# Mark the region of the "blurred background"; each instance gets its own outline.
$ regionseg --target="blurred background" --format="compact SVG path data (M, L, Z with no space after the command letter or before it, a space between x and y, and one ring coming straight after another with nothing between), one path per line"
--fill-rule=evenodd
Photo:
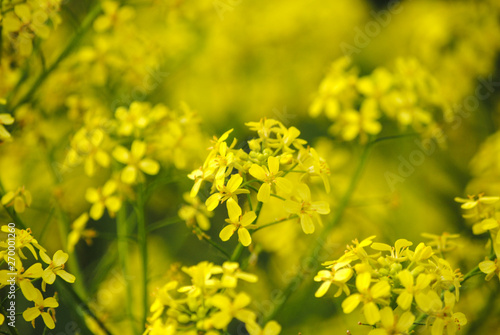
M69 224L90 207L84 196L87 187L101 185L110 175L99 172L91 178L85 175L83 165L62 169L75 132L88 122L89 111L110 116L119 107L138 101L166 104L171 109L196 112L195 119L178 119L180 125L192 122L195 126L183 128L178 135L185 140L172 144L162 162L161 180L148 203L147 219L149 223L173 222L150 233L148 243L151 293L178 273L181 265L192 265L205 259L220 264L223 260L212 247L201 242L176 215L185 203L182 196L193 185L186 175L204 162L211 139L234 127L234 135L243 143L253 135L244 124L264 117L277 119L287 127L294 126L331 166L331 194L317 189L317 197L329 200L333 213L352 176L362 150L359 141L344 141L330 131L331 120L324 114L312 118L310 111L322 80L328 75L332 62L343 56L350 56L361 77L380 67L395 69L399 58L416 60L434 78L446 111L436 120L442 131L440 143L411 136L382 141L374 146L352 200L342 220L329 236L318 261L338 258L351 240L376 235L380 242L392 243L402 237L417 243L426 240L421 234L460 234L457 248L447 256L464 274L487 256L485 236L474 236L454 198L475 194L500 195L500 104L499 95L500 3L496 1L378 1L356 0L321 1L203 0L135 0L118 2L64 1L49 22L50 34L45 38L33 37L33 51L9 52L8 40L16 37L3 30L0 76L0 95L12 110L17 122L8 128L15 141L0 144L0 179L6 192L24 184L34 197L32 205L21 216L39 242L51 252L66 248ZM117 258L115 221L107 215L97 221L90 220L87 227L98 232L92 244L77 243L73 257L81 268L80 290L86 291L89 304L114 334L129 334L124 317L125 287ZM264 315L275 307L285 285L306 266L301 259L318 237L302 235L300 227L288 221L255 235L254 257L246 271L258 274L260 283L243 286L253 296L255 310ZM359 314L343 315L339 299L313 297L319 284L312 281L311 272L275 317L287 334L367 334L367 327L357 325ZM496 334L500 328L499 280L486 281L480 275L467 283L458 306L470 319L462 334ZM58 309L56 329L45 334L100 333L89 319L88 324L72 323L79 312L70 306ZM412 134L414 130L386 121L378 137ZM216 210L209 236L218 236L217 222L225 218L225 212ZM19 319L19 334L42 334ZM130 260L132 270L140 265L133 242ZM10 222L6 212L1 213L1 223ZM423 158L407 166L417 156ZM404 178L391 179L394 174Z

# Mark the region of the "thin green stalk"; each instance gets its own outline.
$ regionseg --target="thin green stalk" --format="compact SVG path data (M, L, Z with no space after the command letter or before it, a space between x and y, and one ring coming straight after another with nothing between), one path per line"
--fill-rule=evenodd
M341 199L334 217L323 229L317 241L320 241L311 250L304 259L308 260L309 259L317 260L319 253L323 247L323 243L330 232L335 226L337 226L343 217L345 211L360 179L372 146L373 141L365 146L362 153L357 167L352 177L349 185L344 195ZM274 318L274 317L283 307L289 298L303 281L307 274L305 270L300 270L288 284L283 293L283 297L272 311L265 316L263 321L264 325L268 321Z
M181 223L185 221L177 217L173 217L171 218L167 218L163 220L161 220L152 224L148 227L147 232L150 233L158 229L177 223Z
M139 183L137 194L137 205L136 209L137 213L137 232L138 236L137 236L142 263L142 285L141 289L142 295L142 312L140 320L141 320L141 327L145 327L147 318L148 306L148 264L147 241L147 234L144 207L145 207L144 198L144 185Z
M73 50L78 44L86 32L92 25L93 22L102 11L100 4L97 4L87 15L84 19L79 29L75 33L70 41L52 64L44 71L39 75L28 90L18 102L12 106L9 106L8 110L12 112L20 106L31 99L36 91L44 82L47 78L58 66ZM16 92L13 92L14 95Z
M250 232L252 234L262 229L279 223L298 218L299 217L295 214L285 218L281 219L265 224L258 227L254 229Z
M118 212L116 218L116 224L118 240L117 239L118 249L118 255L121 265L123 276L126 282L126 291L127 301L126 305L127 313L130 323L131 329L133 329L136 334L141 334L134 319L132 307L135 305L133 298L132 289L132 284L129 279L130 278L129 259L129 247L128 234L129 234L126 205L122 203L122 206Z
M231 255L221 246L203 232L200 228L196 227L195 230L195 231L198 237L199 235L203 241L205 241L214 247L220 252L229 260L231 257Z

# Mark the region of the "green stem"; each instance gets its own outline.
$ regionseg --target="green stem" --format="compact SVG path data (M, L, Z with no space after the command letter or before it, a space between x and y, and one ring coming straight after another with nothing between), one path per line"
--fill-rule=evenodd
M373 142L367 144L364 148L357 167L352 177L349 185L344 195L341 199L334 217L324 228L320 234L316 244L303 260L308 260L313 259L316 263L320 252L323 247L323 243L330 232L334 227L338 225L342 218L352 196L360 179L366 163ZM287 301L306 277L307 273L305 269L299 271L289 283L283 293L283 298L276 305L274 309L264 317L263 324L274 318L277 313L282 309ZM315 268L318 265L314 264ZM306 268L310 268L308 265Z
M118 246L118 256L120 261L123 274L126 284L126 295L127 297L126 310L129 320L131 328L134 330L135 334L140 334L140 330L138 329L134 319L132 306L136 305L134 303L132 291L132 284L129 279L130 278L129 259L129 247L128 234L129 234L126 205L124 203L118 212L116 218L116 224L118 240L117 242Z
M479 268L479 265L478 265L467 273L464 277L461 283L463 284L464 283L469 279L477 275L482 273ZM415 321L411 327L409 328L408 333L410 333L429 316L428 315L427 313L422 313ZM455 290L455 286L451 286L449 289L449 292L454 292ZM489 257L490 260L493 260L495 258L495 254L491 254Z
M298 218L299 217L295 214L286 218L280 219L257 227L251 231L251 235L252 234L262 229L279 223Z
M72 50L76 47L86 32L91 26L94 20L101 14L102 10L100 5L96 5L87 15L83 21L80 27L73 36L70 41L52 64L44 71L40 74L22 98L20 98L18 102L12 106L7 109L12 112L20 106L31 99L36 91L44 82L47 78L58 66L67 56L71 54ZM13 92L14 95L17 92Z
M137 215L138 231L137 229L138 236L137 236L139 247L140 254L142 259L142 285L141 289L142 293L142 312L140 320L141 320L141 327L145 327L146 323L148 307L148 264L147 241L147 234L145 216L144 207L145 209L144 196L144 187L143 183L138 185L137 200L137 208L136 206Z
M199 236L205 241L214 247L220 252L229 260L231 257L231 256L224 248L214 241L202 231L201 230L200 228L196 227L195 230L196 234Z

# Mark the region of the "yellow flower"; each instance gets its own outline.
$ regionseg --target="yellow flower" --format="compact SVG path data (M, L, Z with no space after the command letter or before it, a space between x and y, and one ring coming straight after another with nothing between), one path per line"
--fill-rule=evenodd
M338 286L338 289L334 296L335 297L339 297L343 291L348 295L351 293L346 283L349 281L353 274L352 268L341 268L345 264L336 264L336 266L332 267L330 271L326 270L320 270L316 276L314 277L314 281L318 282L323 281L322 285L318 289L315 294L316 297L322 297L328 290L332 284Z
M67 165L72 166L76 166L81 161L82 157L85 157L84 166L85 173L89 176L94 176L96 168L96 163L105 168L109 166L110 162L110 158L107 152L102 149L101 147L105 138L105 134L103 130L99 129L93 129L90 131L86 128L82 128L76 132L71 142L71 149L69 150L65 160Z
M122 146L117 146L113 152L113 157L120 162L127 165L121 172L121 179L124 183L131 184L135 183L137 180L141 181L142 177L141 171L149 175L156 175L160 169L159 163L149 158L143 158L146 153L146 143L136 140L132 144L131 151Z
M221 287L232 288L236 288L238 279L244 280L248 282L254 283L258 281L258 277L252 274L244 272L239 268L239 263L235 262L231 262L227 261L228 262L224 262L220 270L222 274L221 283ZM217 271L214 271L214 275L218 273Z
M17 284L21 289L22 292L26 299L32 301L35 297L38 290L34 286L31 281L34 279L42 277L43 271L41 263L36 263L31 266L25 271L22 267L17 270L16 279ZM10 273L14 272L9 270L0 270L0 287L3 287L9 285L8 279L12 277Z
M446 329L446 334L450 335L454 335L463 326L467 324L467 320L464 314L459 312L455 313L453 311L455 304L455 297L450 291L444 291L444 300L445 302L444 307L440 299L439 302L439 307L432 314L435 318L435 319L431 327L431 335L440 335L444 334Z
M147 127L150 121L148 117L151 107L149 103L139 102L132 102L129 108L122 107L118 107L115 112L115 118L119 121L118 134L124 136L129 136L137 129L141 130ZM98 22L99 18L98 19L94 22Z
M88 213L84 213L78 217L72 224L72 230L68 236L67 248L70 253L74 251L74 247L82 237L89 246L91 244L92 240L96 235L95 231L91 229L85 229L89 217Z
M93 26L96 32L103 32L113 27L117 27L121 24L125 23L131 19L135 16L135 12L133 8L129 6L120 7L119 2L111 1L106 1L102 3L102 7L104 14L100 16L94 21Z
M18 188L15 192L11 191L7 193L2 197L1 201L4 206L7 207L13 206L15 211L18 213L23 213L26 207L30 207L32 202L32 198L31 193L23 186Z
M187 192L183 196L184 200L190 205L184 205L179 209L178 214L181 219L185 220L188 227L191 227L195 225L206 231L210 228L210 223L209 218L213 216L214 214L208 211L204 203L202 203L198 197L191 197Z
M417 278L416 283L414 283L414 278L411 272L405 269L398 274L398 277L401 283L405 288L399 295L396 301L399 306L404 310L408 310L411 306L414 297L417 304L423 311L428 311L431 307L428 303L427 296L425 293L431 282L431 276L424 273L419 274Z
M390 294L391 288L387 281L379 281L370 288L371 276L368 272L359 273L356 279L356 286L359 292L360 293L353 294L349 296L342 302L342 306L344 313L349 314L358 306L360 302L364 302L364 306L363 308L365 317L368 323L373 325L381 319L379 309L376 303L379 302L385 302L385 300Z
M15 230L16 238L15 242L16 254L16 268L22 268L22 260L27 258L23 252L23 248L28 248L33 256L34 258L38 260L38 256L35 250L35 248L41 251L46 251L43 247L39 245L37 241L31 234L31 229L21 230L16 228ZM7 225L1 226L1 231L6 232L11 232L11 228ZM0 247L7 249L9 245L5 241L0 242ZM6 253L4 258L6 262L8 262Z
M487 275L485 279L487 281L491 280L492 277L496 275L500 278L500 267L498 263L498 259L493 260L495 261L488 260L481 262L479 265L480 270Z
M292 199L286 200L284 206L286 211L289 213L298 215L301 223L302 229L306 234L312 234L315 230L314 222L321 224L321 220L318 214L327 215L330 211L329 204L324 201L311 201L311 196L309 187L305 184L301 183L296 188L296 195L292 196Z
M244 308L249 305L251 301L250 297L244 293L239 293L234 299L233 301L225 295L221 294L217 294L211 298L211 303L220 310L213 315L210 320L214 327L218 329L225 329L232 319L236 318L242 322L249 323L255 320L255 314L249 310Z
M23 318L27 321L32 323L33 327L35 327L35 319L41 315L46 326L50 329L54 329L55 327L54 319L49 313L45 311L45 308L48 308L50 312L50 310L59 306L57 300L53 297L51 297L44 299L40 291L37 290L37 294L32 301L34 302L35 306L27 309L23 312Z
M412 242L405 239L399 239L395 242L395 246L393 247L387 244L375 242L376 243L371 244L371 248L381 251L390 251L391 253L390 258L395 261L399 262L403 262L408 258L406 251L409 246L413 245Z
M380 114L377 109L375 100L365 100L362 104L359 112L353 109L347 110L341 113L336 123L333 124L331 128L334 134L339 134L344 141L351 141L360 135L360 141L364 144L367 140L369 135L376 135L381 131L382 127L378 120L380 118Z
M249 172L253 177L263 182L263 183L259 189L257 197L259 201L264 203L269 201L271 193L271 186L276 185L279 189L285 193L290 193L292 188L291 182L283 177L279 177L285 173L279 171L279 157L268 157L268 169L266 166L262 167L256 164L254 164L250 167Z
M4 113L0 113L0 141L10 141L11 139L11 134L5 129L4 125L9 125L13 124L14 120L14 119L10 114Z
M384 307L380 312L381 320L381 324L382 328L372 329L368 335L405 335L410 327L413 323L416 317L409 311L405 312L399 316L393 314L393 310L389 307Z
M247 330L248 331L250 335L276 335L280 334L281 330L281 326L275 321L270 321L264 326L263 330L256 322L250 322L245 325Z
M230 224L222 229L219 235L221 240L225 241L229 240L236 230L238 233L238 240L245 246L249 246L252 241L250 234L246 227L250 225L257 217L254 211L246 212L243 216L241 208L234 199L230 198L227 202L227 206L229 218L225 221Z
M121 207L122 203L120 198L114 194L117 188L117 183L113 180L108 180L102 188L94 189L96 188L88 188L86 192L86 200L93 204L90 210L90 217L94 220L99 220L104 213L104 209L107 208L109 215L113 218L115 214Z
M69 273L64 270L64 266L69 257L68 254L60 250L58 250L54 255L52 260L44 251L40 251L40 256L45 263L50 264L44 271L42 277L43 280L42 285L42 289L45 291L46 284L53 284L55 280L57 275L67 282L71 283L75 283L75 276Z
M207 199L205 203L208 211L213 211L217 206L230 198L237 201L237 195L242 194L249 193L249 191L245 189L240 189L239 187L243 181L243 178L238 174L233 174L225 186L223 183L225 181L222 179L216 180L216 187L218 192L212 195Z

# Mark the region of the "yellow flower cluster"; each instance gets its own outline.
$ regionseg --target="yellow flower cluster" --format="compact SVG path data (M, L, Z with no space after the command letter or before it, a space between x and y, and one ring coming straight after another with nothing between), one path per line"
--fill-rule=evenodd
M343 256L336 260L324 263L327 269L319 271L313 280L323 283L316 292L316 297L323 297L332 285L338 287L335 297L339 297L343 292L347 296L342 303L343 313L352 313L361 303L366 322L374 328L369 335L396 334L408 334L418 311L429 315L428 324L431 328L432 335L455 334L467 321L464 314L453 310L455 303L459 298L459 292L462 275L456 270L430 246L422 242L413 250L409 249L414 243L405 239L398 239L393 246L373 241L374 235L362 241L354 240L353 245L349 245ZM351 292L351 281L355 281L355 291Z
M329 191L329 169L325 161L309 146L305 146L307 142L299 137L300 131L293 126L288 128L277 120L264 118L257 122L250 122L246 124L251 130L257 132L258 137L248 140L246 149L237 146L237 140L227 141L232 129L226 132L219 138L215 138L203 166L192 172L188 177L195 181L190 194L192 198L197 197L204 182L211 184L205 203L207 211L211 212L221 204L226 203L228 216L226 220L227 224L220 232L219 236L225 242L237 231L239 241L245 246L249 246L252 242L249 230L258 228L256 222L263 204L269 203L272 197L281 200L283 208L288 214L289 219L298 219L305 234L312 234L316 226L321 224L320 215L327 215L330 211L328 203L324 201L316 201L312 199L309 185L310 177L320 177ZM246 195L248 208L239 204L243 202L241 195ZM197 219L203 223L202 230L207 228L206 219ZM199 214L204 215L202 210Z
M24 320L32 323L35 328L35 319L41 316L46 327L53 330L55 326L55 308L59 306L56 297L50 297L44 298L43 294L46 290L46 286L54 284L57 276L70 283L75 282L75 276L64 270L69 255L61 250L56 251L52 258L47 255L46 251L32 235L30 229L16 229L12 224L1 226L1 231L7 234L7 239L0 241L0 257L3 263L9 268L0 270L0 288L15 285L20 288L23 296L29 301L33 302L34 306L28 308L22 313ZM28 258L22 250L26 248L31 254L36 261L29 267L25 264ZM41 279L41 291L33 284ZM0 314L0 325L4 322L6 315ZM43 262L38 261L38 255ZM47 264L44 270L43 263Z
M309 110L311 116L316 117L323 112L333 123L329 130L335 135L346 141L351 141L357 138L363 143L367 141L369 136L376 135L382 131L382 118L385 117L396 122L403 129L411 127L417 131L427 131L435 126L439 116L433 111L444 111L445 103L439 95L439 88L435 80L419 63L416 59L397 59L394 71L390 71L383 67L376 68L370 75L360 77L358 68L352 68L352 60L346 56L337 60L332 64L329 72L320 84L318 92Z
M51 27L56 27L62 22L59 13L62 0L26 0L28 1L2 2L2 11L0 15L1 34L11 43L6 47L6 51L10 53L18 53L22 57L26 57L31 55L35 38L47 39L50 34ZM0 46L3 50L3 45Z
M462 216L473 224L472 230L475 235L489 233L491 246L495 257L493 260L487 259L479 264L479 269L486 274L486 280L488 281L496 275L500 280L500 264L497 262L500 255L500 196L485 196L481 194L476 196L471 196L467 199L459 198L454 199L458 202L463 204L460 207L466 211Z
M179 334L192 335L203 334L210 335L227 334L228 327L234 318L244 324L250 335L276 335L280 333L281 329L280 325L274 321L268 322L263 329L258 325L256 313L249 309L252 300L247 293L235 291L239 280L254 283L259 279L254 275L241 270L237 262L225 262L220 266L207 262L202 262L196 265L181 268L189 276L191 281L190 285L183 286L177 281L170 281L156 292L156 298L151 307L151 314L146 333L152 335L172 335Z

